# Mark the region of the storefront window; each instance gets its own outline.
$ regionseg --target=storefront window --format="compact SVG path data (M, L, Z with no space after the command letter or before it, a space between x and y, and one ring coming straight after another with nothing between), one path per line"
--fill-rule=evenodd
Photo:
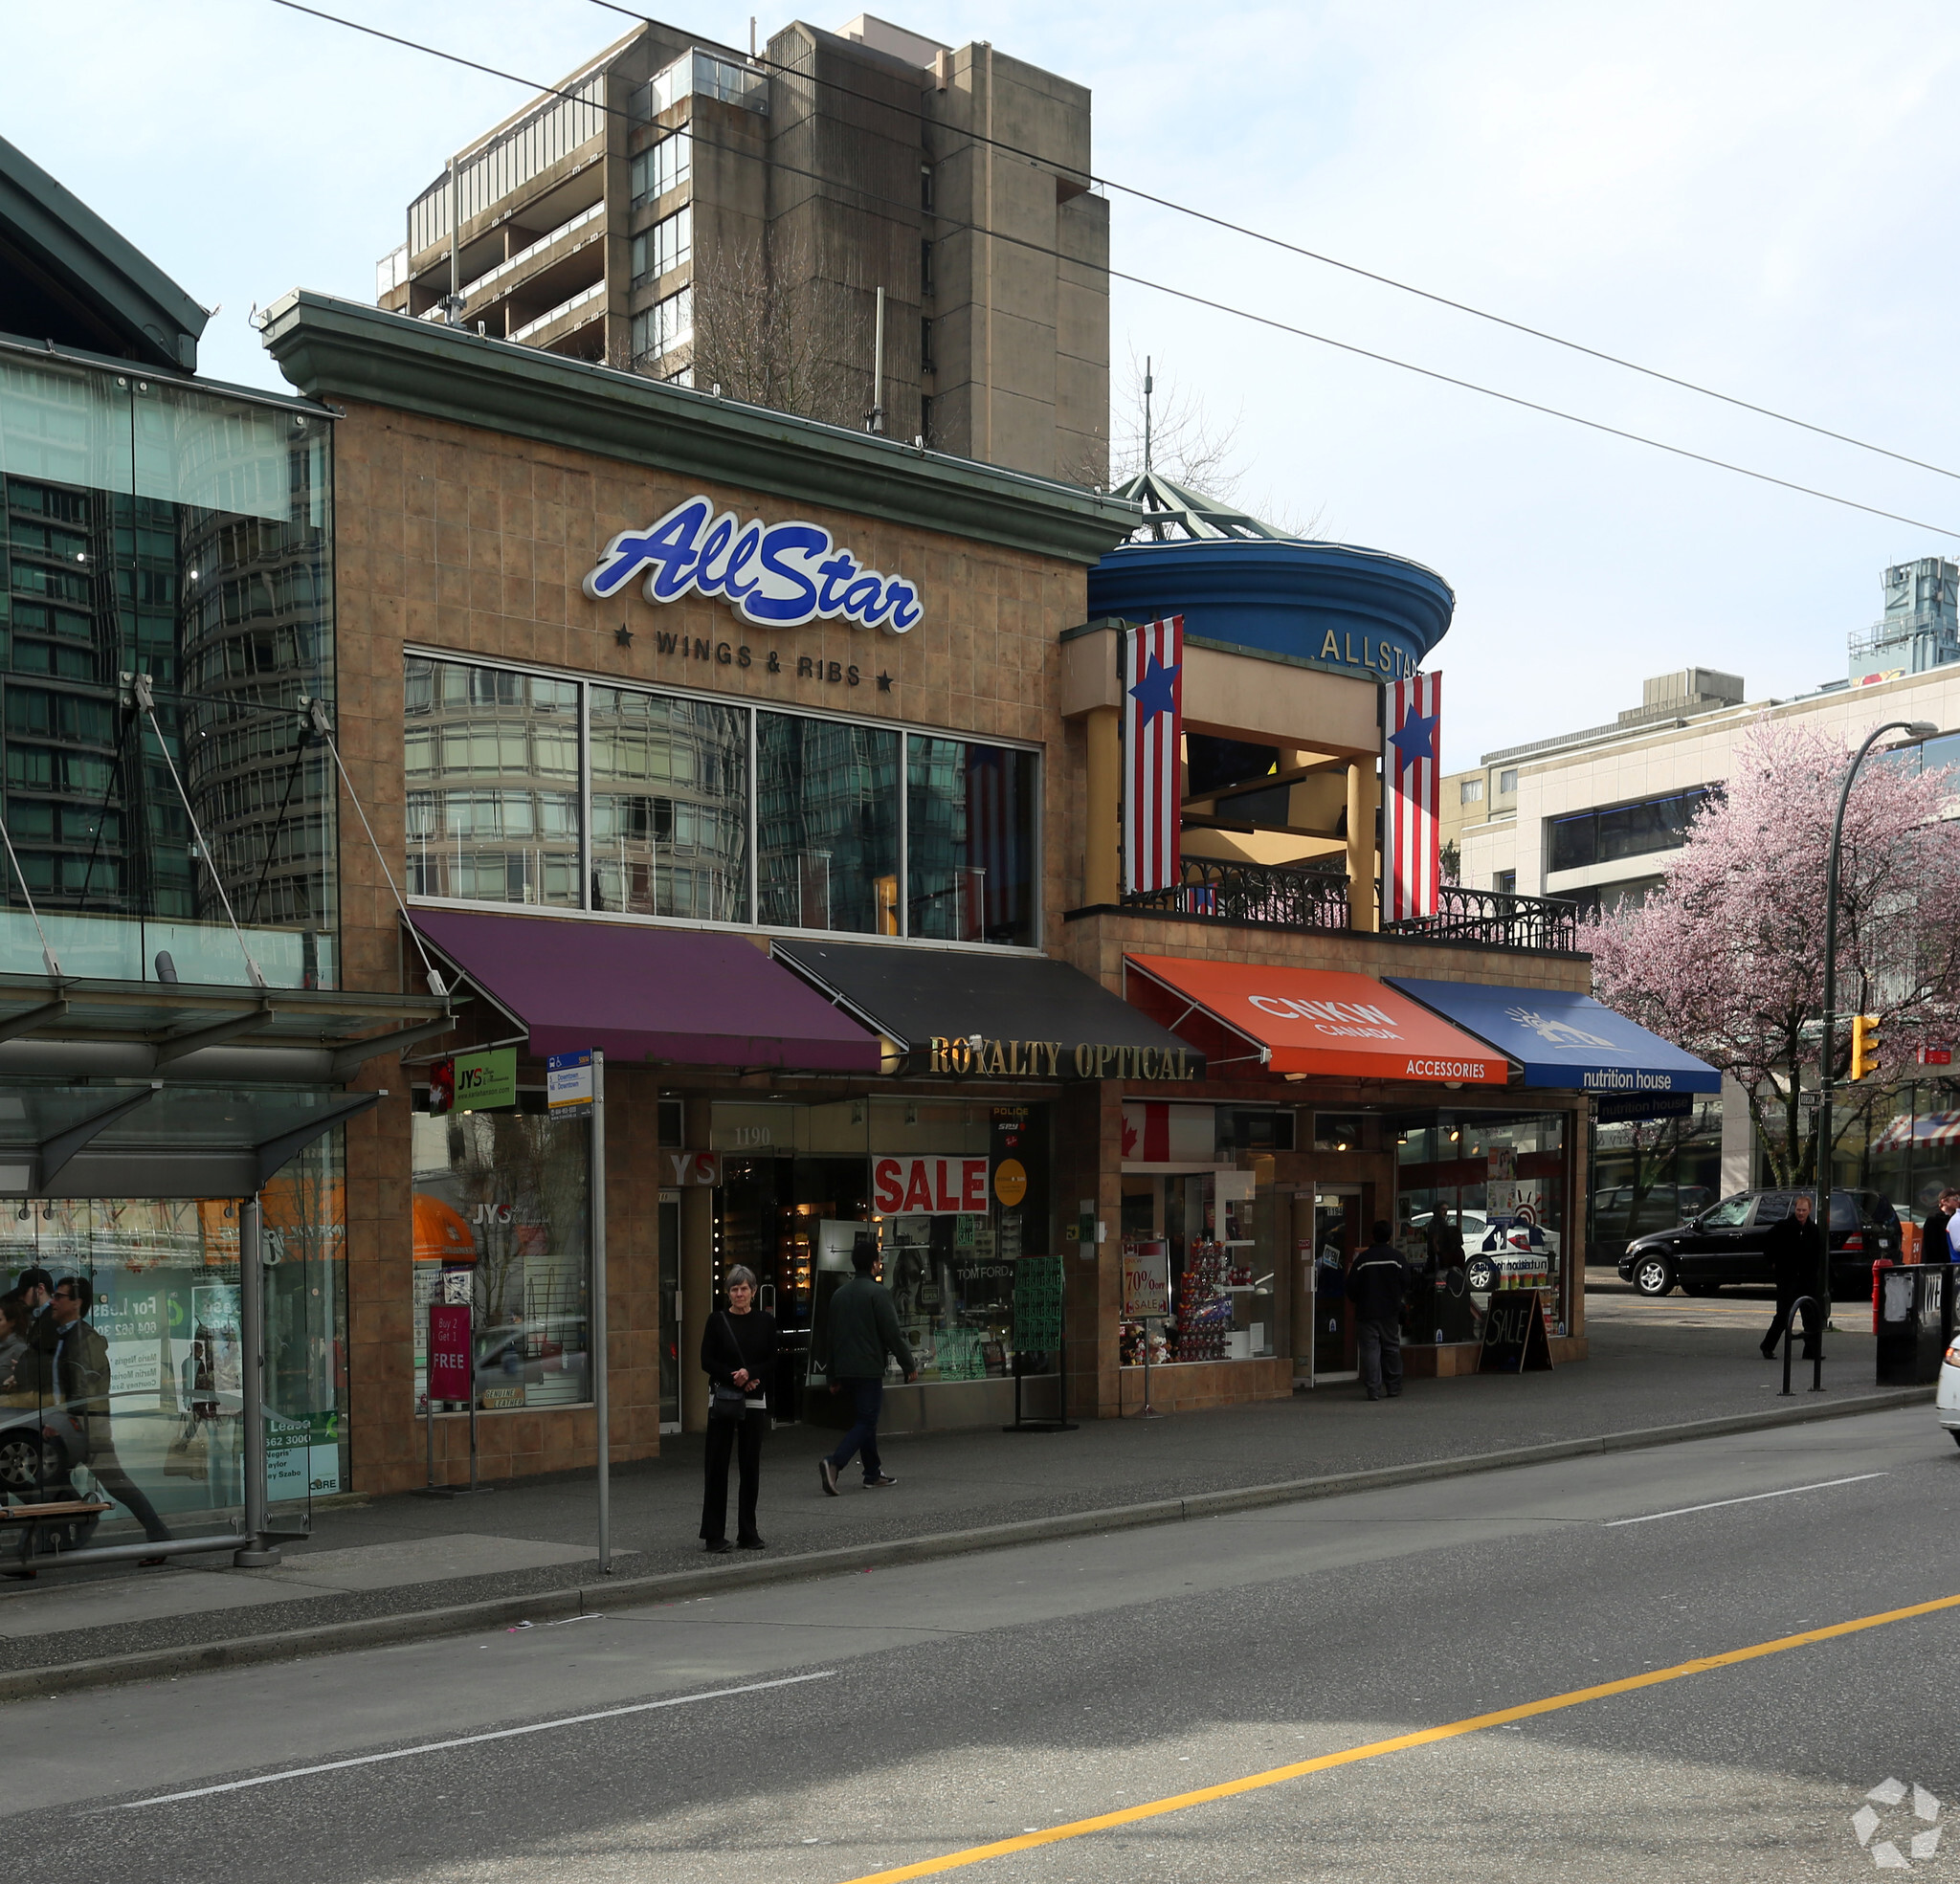
M907 742L908 934L919 937L1027 944L1033 941L1035 852L1036 760L1031 752L913 734Z
M577 907L580 844L578 689L574 683L522 673L409 656L405 676L408 876L413 894L490 902Z
M1588 1248L1593 1264L1615 1264L1632 1239L1680 1224L1718 1201L1721 1184L1722 1101L1714 1097L1698 1103L1692 1112L1680 1118L1597 1123L1589 1165L1592 1183Z
M1567 1118L1559 1113L1519 1115L1462 1112L1391 1116L1383 1125L1397 1146L1397 1241L1412 1273L1403 1311L1404 1339L1416 1343L1481 1341L1482 1319L1493 1290L1535 1289L1542 1295L1548 1334L1564 1334L1564 1242L1567 1203ZM1459 1263L1445 1233L1453 1226L1460 1234L1464 1255Z
M784 1363L773 1396L778 1417L798 1417L811 1387L827 1385L826 1309L831 1295L850 1277L858 1239L871 1236L882 1254L884 1278L924 1385L1006 1377L1013 1366L1013 1279L1019 1256L1050 1253L1047 1108L870 1098L817 1105L716 1103L711 1136L724 1163L716 1204L715 1289L727 1266L740 1261L755 1271L781 1332Z
M899 934L898 777L900 735L866 726L766 712L757 714L757 847L762 923L788 927L887 935Z
M441 1300L473 1307L476 1400L485 1411L562 1406L590 1401L590 1122L544 1116L542 1094L524 1093L520 1110L413 1118L414 1388L418 1412L424 1402L429 1304Z
M710 702L595 686L590 690L591 903L594 909L726 921L748 920L746 712Z
M1152 1363L1247 1360L1273 1357L1284 1333L1278 1325L1276 1273L1281 1254L1281 1199L1269 1185L1260 1187L1257 1172L1221 1168L1183 1173L1125 1172L1123 1178L1123 1232L1125 1261L1139 1258L1147 1270L1167 1275L1169 1315L1158 1326L1143 1319L1124 1324L1122 1352L1126 1364L1141 1363L1147 1343Z

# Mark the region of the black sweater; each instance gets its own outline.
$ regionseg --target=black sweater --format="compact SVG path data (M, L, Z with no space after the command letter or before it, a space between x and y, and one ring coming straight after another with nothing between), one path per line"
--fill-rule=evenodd
M739 1369L746 1369L752 1380L746 1391L748 1400L759 1402L766 1396L776 1356L777 1331L772 1318L756 1308L744 1316L719 1310L709 1318L703 1333L699 1363L714 1385L733 1385L732 1375Z

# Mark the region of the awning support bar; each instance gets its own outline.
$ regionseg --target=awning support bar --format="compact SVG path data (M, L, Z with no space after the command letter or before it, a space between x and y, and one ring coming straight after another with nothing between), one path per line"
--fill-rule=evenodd
M390 1053L436 1034L453 1031L457 1018L451 1014L433 1021L360 1039L336 1052L329 1067L329 1077L336 1082L349 1077L369 1059Z
M262 1190L276 1173L298 1153L332 1128L370 1109L388 1095L385 1089L365 1093L331 1112L319 1115L302 1126L253 1146L258 1172L258 1189Z
M32 1032L63 1017L68 1011L70 1002L63 996L20 1011L0 1021L0 1041L10 1040Z
M152 1099L161 1088L160 1082L152 1082L149 1086L40 1142L38 1148L36 1190L45 1196L54 1178L79 1151L111 1123Z
M275 1010L269 1002L247 1013L233 1015L225 1020L169 1035L155 1045L155 1065L159 1067L242 1033L267 1027L275 1018Z

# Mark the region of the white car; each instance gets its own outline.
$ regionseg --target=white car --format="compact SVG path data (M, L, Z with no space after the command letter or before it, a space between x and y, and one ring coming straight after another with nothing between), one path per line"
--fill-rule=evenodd
M1960 1341L1956 1341L1946 1353L1938 1379L1936 1401L1937 1416L1942 1427L1960 1444Z

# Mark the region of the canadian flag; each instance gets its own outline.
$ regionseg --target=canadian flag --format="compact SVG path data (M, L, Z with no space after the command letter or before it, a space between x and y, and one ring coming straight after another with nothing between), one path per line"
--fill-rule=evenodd
M1419 675L1389 684L1386 696L1382 870L1385 921L1436 915L1439 906L1440 675Z

